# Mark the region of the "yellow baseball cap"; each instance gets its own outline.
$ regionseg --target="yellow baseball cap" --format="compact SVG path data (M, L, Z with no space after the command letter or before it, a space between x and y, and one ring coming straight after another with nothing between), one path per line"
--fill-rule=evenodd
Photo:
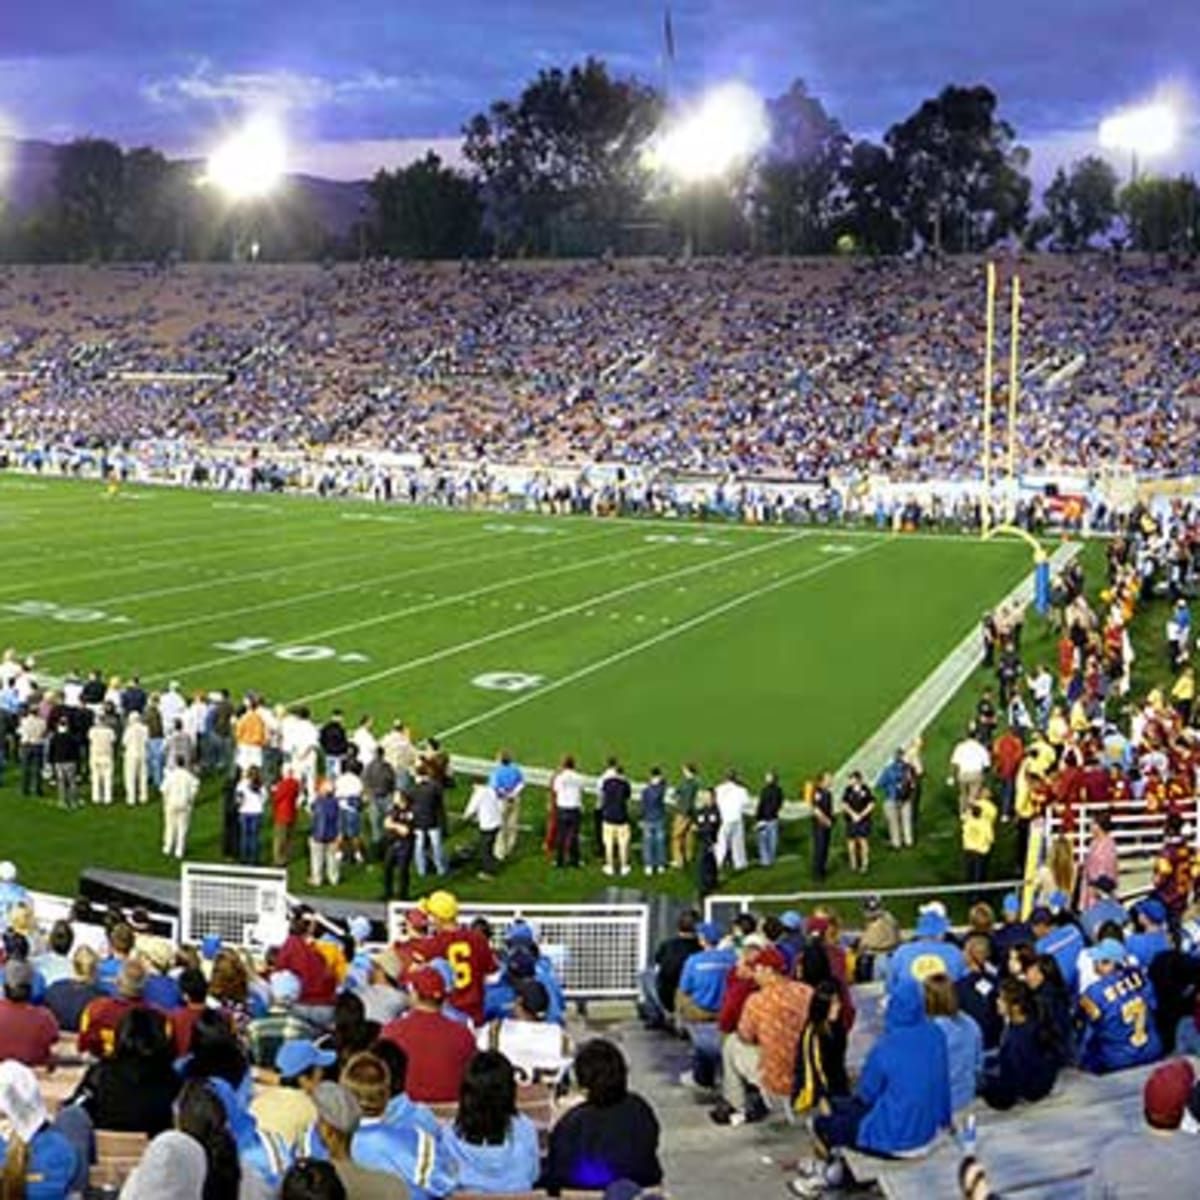
M420 902L419 907L436 920L444 922L451 922L457 919L459 908L458 900L451 892L440 890L432 893Z

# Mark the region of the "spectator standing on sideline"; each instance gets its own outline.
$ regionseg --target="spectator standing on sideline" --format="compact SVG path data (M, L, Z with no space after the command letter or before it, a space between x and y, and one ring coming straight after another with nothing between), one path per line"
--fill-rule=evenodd
M641 807L643 863L645 876L664 872L666 868L666 782L662 772L657 766L651 769L649 782L643 787L640 799Z
M193 808L199 789L199 781L182 758L176 758L168 767L162 780L163 826L163 854L182 860L185 856L187 840Z
M363 863L365 859L362 834L364 795L360 764L357 755L351 752L343 762L342 769L334 783L334 792L338 800L339 818L340 854L342 863Z
M344 725L342 712L335 709L331 714L329 720L320 728L318 741L325 760L325 774L334 781L341 770L341 766L349 748L349 741Z
M969 805L975 798L983 785L985 774L990 764L990 755L976 735L975 729L973 725L967 729L965 737L954 747L950 761L952 780L958 786L960 816L965 813Z
M131 712L126 719L122 735L124 784L127 805L145 804L147 800L148 776L147 748L148 744L148 730L140 715L136 712Z
M913 774L902 749L898 749L893 757L880 774L875 786L883 797L885 815L891 848L898 849L913 846L912 814Z
M91 790L91 800L94 805L112 805L114 787L116 731L112 724L103 719L97 719L88 730L88 755Z
M393 881L398 871L400 885L399 896L401 900L409 900L411 872L415 849L416 837L412 804L405 791L398 791L394 794L392 807L384 822L385 847L384 852L384 901L390 901L393 896Z
M755 816L755 825L759 864L767 868L775 863L778 853L780 816L784 801L783 790L779 782L777 771L768 771L760 791Z
M601 782L599 808L602 820L602 837L605 862L603 870L606 875L613 876L619 867L619 873L624 876L630 873L629 858L630 832L629 805L632 792L630 784L619 764L614 763Z
M321 887L325 882L336 887L340 877L340 861L338 853L339 827L339 807L333 784L329 779L323 779L318 783L316 796L312 805L310 830L309 834L310 886Z
M22 772L22 795L27 797L33 794L41 798L44 792L43 773L45 762L46 722L36 708L28 707L23 710L18 725L19 746Z
M521 796L525 783L523 771L514 763L508 751L500 751L497 764L488 781L502 804L503 818L502 830L497 842L497 857L502 861L512 856L516 848L520 824Z
M811 804L812 872L815 881L824 881L827 875L830 844L835 817L834 809L833 778L831 772L824 772L812 792Z
M295 768L289 764L284 766L281 777L272 790L272 862L276 867L287 866L291 859L294 830L297 819L301 788Z
M69 721L64 716L50 736L48 746L48 760L53 772L57 788L59 806L69 810L79 807L79 779L81 748L75 734L71 731Z
M1007 823L1013 819L1015 809L1016 779L1025 751L1024 743L1018 732L1010 725L992 742L991 757L999 788L1000 812L1002 822Z
M995 838L996 808L987 790L982 789L961 819L963 848L967 883L982 884L986 881L988 864Z
M730 769L724 780L715 788L715 799L721 822L715 850L716 862L719 870L729 856L734 870L744 870L747 865L744 819L751 805L750 794L740 781L735 770Z
M240 863L257 866L259 859L260 830L265 801L261 772L258 767L249 767L237 784L237 806L239 822L238 856Z
M412 823L415 838L414 855L417 874L423 878L427 871L427 862L437 875L445 875L446 867L443 846L443 823L445 818L444 786L425 759L417 764L415 780L408 793L413 816Z
M680 780L673 790L675 811L672 818L671 835L671 866L680 869L685 867L693 860L695 853L694 820L697 796L700 788L700 783L695 765L688 763L683 765Z
M721 818L712 790L702 789L698 792L694 820L694 827L697 849L697 890L700 901L716 889L719 878L719 872L716 853L721 825Z
M847 847L850 869L865 875L869 869L872 816L875 803L874 794L865 782L861 771L852 771L842 797L842 807L846 820Z
M552 789L556 820L555 837L555 867L560 868L567 866L578 867L580 863L580 835L582 818L584 779L576 770L574 757L566 754L552 784Z
M474 820L478 826L479 832L480 880L494 879L498 866L495 850L495 844L503 825L503 809L498 796L489 783L481 781L474 785L463 819L467 822Z
M370 849L372 857L380 857L383 838L383 824L391 805L392 798L397 786L396 772L385 756L385 747L382 742L377 746L374 758L364 766L362 774L364 797L370 832Z

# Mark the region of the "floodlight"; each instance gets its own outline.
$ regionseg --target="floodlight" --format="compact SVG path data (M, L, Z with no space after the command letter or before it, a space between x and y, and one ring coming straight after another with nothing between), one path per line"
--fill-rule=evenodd
M1099 131L1100 145L1107 149L1135 154L1144 157L1160 156L1169 153L1177 143L1180 132L1180 119L1175 107L1166 101L1154 102L1123 110L1102 121Z
M259 116L252 119L217 148L208 159L205 181L215 186L234 201L260 198L271 192L279 183L286 169L286 142L280 125L271 117Z
M655 143L649 148L648 159L651 164L686 182L698 182L718 178L765 146L770 136L769 121L765 104L760 96L744 83L732 82L714 88L703 96L697 104L661 132Z

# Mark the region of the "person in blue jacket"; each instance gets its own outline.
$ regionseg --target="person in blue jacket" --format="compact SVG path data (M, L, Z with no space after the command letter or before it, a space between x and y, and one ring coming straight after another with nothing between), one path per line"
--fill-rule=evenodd
M1061 913L1057 920L1049 907L1040 906L1031 913L1030 925L1035 938L1035 948L1038 953L1052 956L1057 962L1068 990L1074 995L1078 990L1078 958L1085 945L1083 935L1077 925L1068 920Z
M0 1138L0 1180L11 1165L15 1171L18 1158L24 1163L21 1195L27 1200L64 1200L77 1191L80 1162L78 1151L63 1134L51 1127L37 1078L30 1068L11 1059L0 1064L0 1113L11 1130L8 1139Z
M833 1112L814 1119L814 1137L828 1153L840 1147L851 1147L868 1154L886 1157L919 1153L930 1146L942 1130L949 1128L952 1117L948 1057L945 1036L926 1015L923 989L914 981L901 977L889 994L885 1016L885 1031L869 1050L855 1093L848 1100L834 1101Z
M1154 1019L1156 999L1148 974L1143 968L1125 964L1125 947L1114 939L1106 939L1090 951L1098 978L1080 996L1079 1009L1085 1024L1080 1053L1080 1066L1089 1072L1104 1073L1153 1062L1162 1057L1162 1047Z
M955 982L966 973L966 964L960 948L944 939L949 930L949 923L941 905L935 903L921 907L916 928L916 939L902 945L893 952L890 962L888 989L890 994L903 979L920 984L929 976L943 973Z
M688 958L684 965L677 992L676 1007L677 1016L682 1020L691 1022L716 1020L723 1000L728 974L738 961L737 951L731 946L721 947L721 931L715 923L707 922L698 926L696 930L702 949Z
M1133 910L1135 930L1124 939L1127 955L1147 972L1158 955L1172 950L1173 946L1167 931L1168 915L1165 905L1155 896L1149 896L1138 903Z

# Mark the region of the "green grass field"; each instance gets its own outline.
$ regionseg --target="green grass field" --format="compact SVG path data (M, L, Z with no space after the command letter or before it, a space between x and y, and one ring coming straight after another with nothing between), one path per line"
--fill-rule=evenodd
M0 477L0 519L7 569L0 585L0 643L34 655L50 676L95 667L158 687L177 679L186 688L256 689L274 702L309 704L318 718L340 705L350 721L371 712L378 731L402 714L420 734L440 733L454 752L489 757L505 745L525 764L552 765L569 749L589 771L616 752L634 775L694 758L709 775L736 765L753 785L768 766L780 769L790 795L819 770L839 766L1029 566L1024 546L828 529L804 530L454 512L235 494L130 487L109 499L97 483ZM157 852L158 810L62 813L47 802L21 801L11 770L4 789L2 846L32 886L71 892L83 866L169 872ZM455 882L466 893L577 900L599 890L603 878L593 869L552 878L531 846L490 889L467 873ZM730 883L731 889L805 886L808 869L793 861ZM193 824L192 856L216 857L216 806L208 798ZM360 872L341 887L346 895L375 896L379 880ZM689 884L668 875L654 884L684 894ZM795 854L804 835L793 829L784 846ZM528 806L538 824L542 802L535 796Z

